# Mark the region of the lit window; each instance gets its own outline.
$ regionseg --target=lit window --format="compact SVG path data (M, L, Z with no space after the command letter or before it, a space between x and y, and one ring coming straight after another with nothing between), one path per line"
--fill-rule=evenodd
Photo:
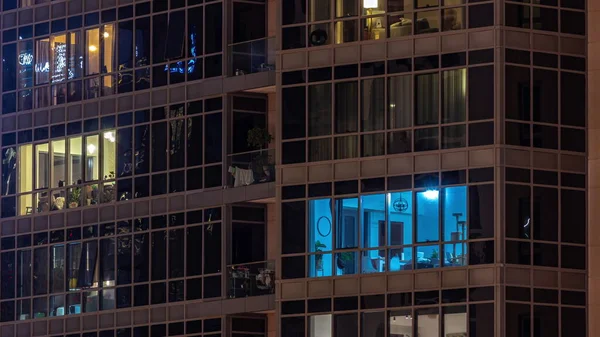
M86 54L86 58L85 62L86 68L85 74L88 75L96 74L100 73L100 32L99 28L95 28L86 31L86 48L85 52Z
M51 79L53 83L62 82L67 79L68 62L67 55L67 35L63 34L64 35L52 36L50 38L50 67L52 72Z
M99 135L86 136L85 147L85 154L86 152L85 161L85 168L84 175L86 181L94 181L99 179L99 150L100 152L99 143Z
M115 71L114 67L115 59L115 47L114 28L112 24L110 25L104 25L102 31L100 38L102 42L102 52L103 56L102 63L102 73L109 73Z

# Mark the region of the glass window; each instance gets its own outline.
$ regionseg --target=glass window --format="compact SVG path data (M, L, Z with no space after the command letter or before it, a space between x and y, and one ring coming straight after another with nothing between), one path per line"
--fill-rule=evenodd
M51 293L60 292L64 291L65 279L65 249L64 245L57 245L50 247L50 260L49 285Z
M314 136L331 135L331 86L330 82L325 84L313 85L308 87L308 100L309 136Z
M462 241L467 239L467 187L465 186L443 188L443 204L442 213L443 215L444 241Z
M118 147L117 167L116 177L122 177L131 176L133 169L132 165L133 150L132 152L133 142L133 132L132 128L122 128L117 131L117 138L120 140L116 144L117 149Z
M348 198L346 199L338 199L335 201L336 221L336 249L358 248L358 198Z
M405 128L411 126L412 96L412 77L409 75L405 76L388 77L388 128Z
M361 108L361 131L370 131L381 130L385 128L384 124L385 104L385 78L377 78L375 79L371 79L363 80L361 84L362 110Z
M339 0L335 2L335 11L336 17L342 17L357 16L358 14L358 0Z
M388 244L392 246L412 244L412 192L407 191L404 192L389 193L387 197L388 207L388 219L389 223L388 232Z
M419 337L437 337L439 334L439 313L438 308L432 308L428 309L421 309L415 310L415 314L417 331Z
M320 315L310 316L308 320L308 337L332 337L332 317L331 313L326 315Z
M65 187L66 171L66 160L65 156L66 152L66 141L64 140L51 141L52 157L51 161L52 163L52 187Z
M335 337L358 337L358 315L355 313L351 313L347 314L334 315L334 325Z
M204 274L221 273L221 233L222 231L220 223L210 223L204 226L204 234L203 232L204 240Z
M115 285L115 252L116 238L109 238L100 240L99 255L99 261L100 263L99 270L101 285L103 287L109 287Z
M416 192L416 224L417 242L434 242L439 240L439 191L434 189L424 191Z
M18 164L19 182L18 191L22 193L23 192L28 192L33 190L33 186L34 178L31 174L33 171L33 145L29 144L27 145L19 146L18 155Z
M443 318L444 334L447 336L467 336L467 310L466 306L458 306L454 307L443 307Z
M370 312L361 314L361 337L385 337L385 311L379 312Z
M17 252L16 280L16 297L22 297L31 296L32 274L32 250L22 250Z
M342 83L337 83L335 87L335 107L336 133L358 132L358 82L344 82Z
M357 252L345 251L347 252L336 253L335 256L336 275L340 276L345 275L356 274L358 269L358 263Z
M438 123L439 89L439 77L438 73L418 75L415 78L415 125L423 125L436 124Z
M83 69L83 65L84 45L81 32L77 31L69 33L69 43L68 72L68 77L69 79L82 77Z
M422 34L439 32L440 28L439 15L439 11L422 11L424 12L419 12L415 14L415 34ZM430 0L423 0L428 1ZM432 0L437 1L438 0Z
M214 53L222 51L222 33L223 29L222 10L222 3L217 3L215 4L207 5L205 8L205 53L207 54Z
M93 135L85 138L86 140L85 144L86 148L86 152L84 176L86 181L91 181L98 180L100 175L99 171L99 153L100 149L99 144L99 135Z
M19 80L18 87L21 88L29 88L33 86L34 67L33 40L29 40L25 41L19 41L18 67Z
M443 79L442 94L442 123L461 122L466 121L466 92L467 88L466 77L466 69L458 69L456 70L444 71L442 74Z
M309 252L325 252L333 250L333 229L332 222L333 216L331 199L317 199L315 200L310 200L308 204L309 205L308 214L308 228L309 242L313 243L308 248ZM331 266L329 266L329 270L331 270Z
M530 72L529 68L510 66L506 66L506 81L505 85L506 91L506 118L530 121Z
M386 202L386 198L385 194L378 194L374 195L361 196L361 211L363 248L372 248L384 246L386 245L385 241L386 221L386 212L385 208Z
M342 21L335 22L335 43L339 44L357 41L358 39L358 20L346 20Z
M107 131L103 133L102 146L102 160L101 160L103 168L102 172L105 180L111 179L115 179L116 163L116 136L115 131Z
M412 336L413 330L413 318L411 310L394 310L388 312L388 336Z
M68 169L68 177L67 184L72 185L77 184L81 184L83 180L83 172L82 137L73 137L69 139L69 156L68 160L69 164Z
M138 67L145 66L150 64L150 48L151 40L150 35L151 31L150 24L150 17L146 17L144 18L139 18L135 20L135 66Z
M300 87L286 88L282 89L282 128L283 126L282 135L282 139L289 139L303 137L305 136L305 109L306 105L305 98L305 87ZM309 99L309 103L313 101ZM312 125L312 119L310 125Z
M530 213L531 209L530 200L530 187L526 186L506 184L506 203L505 207L506 221L506 233L507 237L530 239L531 237L531 217Z
M86 55L85 64L86 68L85 75L100 74L100 28L94 28L94 29L90 29L85 31L86 37L86 46L85 51Z
M36 85L48 83L50 79L50 55L51 51L49 38L42 39L36 40L35 51L35 69L34 69L36 77L35 82Z
M79 282L81 261L82 255L82 247L81 243L77 242L75 243L69 243L67 246L67 260L66 264L67 272L66 278L67 282L67 291L71 291L78 290L81 283ZM86 257L84 255L84 262Z
M118 26L119 41L118 46L118 69L129 69L133 68L133 44L134 36L133 25L133 21L127 21L125 22L120 22Z
M443 31L460 30L466 28L466 18L465 11L464 7L459 7L457 8L451 8L443 10Z
M50 36L50 52L51 78L53 83L65 81L68 75L67 72L68 68L67 59L67 37L66 33L61 35Z

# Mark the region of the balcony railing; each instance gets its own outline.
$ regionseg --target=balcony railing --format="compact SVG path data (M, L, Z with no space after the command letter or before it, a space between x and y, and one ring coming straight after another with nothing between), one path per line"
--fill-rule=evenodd
M273 294L275 289L275 261L265 261L263 262L252 263L240 265L233 265L228 267L227 284L229 298L240 298L252 296L257 296Z
M228 161L228 187L238 187L275 181L275 153L274 149L267 149L230 155L229 154Z
M229 76L235 76L275 70L275 37L269 37L235 44L229 46L229 65Z

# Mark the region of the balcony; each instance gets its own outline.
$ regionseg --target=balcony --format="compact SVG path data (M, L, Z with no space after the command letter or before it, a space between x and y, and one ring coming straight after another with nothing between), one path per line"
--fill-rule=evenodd
M276 50L274 37L269 37L230 45L228 49L229 60L228 61L228 77L224 81L224 91L231 92L270 87L275 86L275 54Z
M267 149L228 155L228 169L229 175L227 187L239 187L265 183L275 182L275 149Z
M275 286L275 261L266 261L246 264L234 265L228 267L227 282L228 298L239 298L274 294Z

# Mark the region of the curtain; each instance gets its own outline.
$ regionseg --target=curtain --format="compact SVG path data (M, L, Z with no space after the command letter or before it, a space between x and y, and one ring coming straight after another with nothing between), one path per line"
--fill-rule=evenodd
M335 159L341 159L354 158L358 157L358 136L347 136L343 137L339 137L335 138Z
M358 82L344 82L342 83L337 83L335 90L335 111L336 133L341 133L358 132Z
M325 84L313 85L308 87L308 110L309 136L316 136L331 135L331 86L330 82Z
M35 85L47 83L49 82L50 66L50 45L49 38L45 39L40 39L35 42L36 46L35 51L35 74L36 72L35 81Z
M406 128L411 126L412 96L412 83L410 75L390 77L388 81L388 128L392 129L401 128Z
M466 120L466 69L457 69L443 72L443 96L442 109L443 123L462 122Z
M421 125L438 124L438 107L439 99L438 95L439 89L438 85L439 77L438 73L426 74L416 76L415 82L415 125Z
M361 91L362 103L361 120L362 124L361 127L361 131L372 131L384 129L385 93L385 78L377 78L373 79L362 80Z

